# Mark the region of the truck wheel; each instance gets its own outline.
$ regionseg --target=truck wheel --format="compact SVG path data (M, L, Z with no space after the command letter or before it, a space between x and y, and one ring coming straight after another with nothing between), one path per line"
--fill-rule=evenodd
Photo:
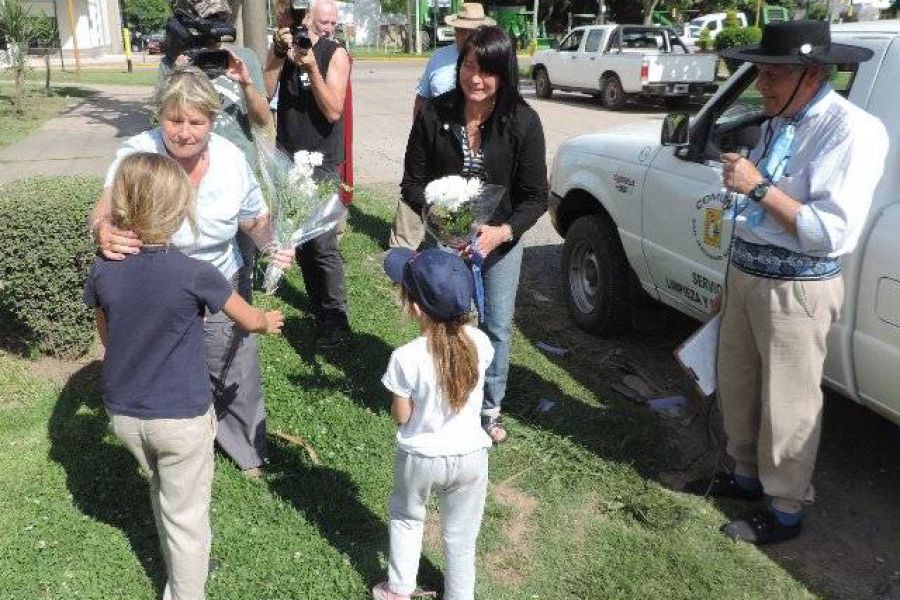
M546 99L551 97L553 90L546 69L542 68L538 68L535 72L534 77L535 92L537 97L540 98Z
M602 87L602 96L604 105L611 110L618 110L624 106L626 99L625 93L619 78L615 75L610 75L605 81L605 83Z
M566 300L570 315L579 327L590 332L603 335L621 332L630 326L630 307L629 300L630 268L612 222L600 215L589 215L580 218L573 223L566 235L563 258L563 270L567 281Z

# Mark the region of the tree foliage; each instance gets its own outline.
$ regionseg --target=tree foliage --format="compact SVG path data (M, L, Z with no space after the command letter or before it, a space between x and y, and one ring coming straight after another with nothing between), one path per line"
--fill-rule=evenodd
M169 0L123 0L123 9L127 23L133 29L148 33L162 29L172 14L172 7Z
M15 83L14 109L21 114L23 107L23 102L25 91L25 76L30 68L27 59L27 54L29 47L32 43L39 43L49 46L55 32L46 16L34 12L20 0L5 0L0 3L0 34L6 39L8 56L10 64L9 69L13 74Z

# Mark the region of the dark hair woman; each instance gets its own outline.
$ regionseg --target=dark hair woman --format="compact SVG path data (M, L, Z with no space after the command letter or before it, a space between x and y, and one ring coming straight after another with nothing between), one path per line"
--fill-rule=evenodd
M416 117L409 137L401 186L403 201L420 214L425 203L423 190L430 181L449 175L459 175L505 186L506 192L491 220L479 228L474 249L484 256L485 313L482 328L491 340L495 350L494 359L486 375L482 423L494 442L501 443L508 436L499 418L508 372L510 338L522 257L521 237L546 210L547 184L544 135L538 115L524 100L518 90L518 65L513 41L500 27L483 26L472 31L461 48L457 66L457 88L428 101Z

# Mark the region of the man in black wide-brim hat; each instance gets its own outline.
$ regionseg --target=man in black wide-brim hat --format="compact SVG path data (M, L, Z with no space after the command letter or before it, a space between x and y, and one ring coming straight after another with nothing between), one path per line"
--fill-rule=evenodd
M764 112L770 118L763 126L761 138L748 159L736 154L723 154L723 179L726 189L746 196L748 202L735 221L735 238L727 273L718 354L719 398L734 470L688 484L687 491L764 503L754 511L721 527L731 538L762 544L791 539L801 532L804 504L813 500L812 476L820 435L822 408L821 382L829 327L839 316L843 298L841 256L855 249L884 166L889 139L882 123L832 90L828 82L832 65L861 63L872 57L872 51L861 47L832 43L827 22L795 21L767 24L759 45L725 50L722 57L755 63Z

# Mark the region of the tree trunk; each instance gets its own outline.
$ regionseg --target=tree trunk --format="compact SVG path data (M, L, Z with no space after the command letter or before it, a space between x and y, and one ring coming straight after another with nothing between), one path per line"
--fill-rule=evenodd
M652 21L653 13L659 1L660 0L643 0L644 13L643 17L643 21L644 25L651 25Z
M14 105L16 113L23 113L22 107L24 95L24 70L20 67L15 69L15 88L16 88Z
M50 50L51 49L47 48L44 55L45 69L45 95L49 97L51 95L50 80L51 82L50 59Z

